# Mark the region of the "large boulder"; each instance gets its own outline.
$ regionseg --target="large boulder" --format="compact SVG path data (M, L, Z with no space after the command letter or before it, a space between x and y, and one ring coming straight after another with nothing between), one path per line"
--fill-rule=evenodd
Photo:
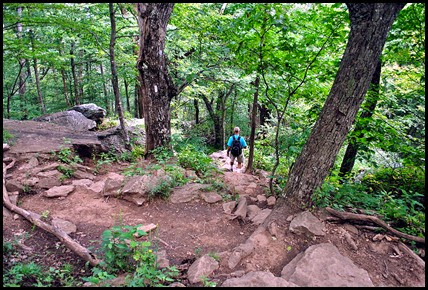
M256 272L251 272L239 278L231 278L226 280L221 286L224 287L292 287L297 285L290 282L288 282L284 279L280 277L275 277L271 272L267 271L254 271Z
M188 184L174 188L172 193L170 197L170 201L175 204L180 203L184 203L188 202L197 198L199 198L200 191L199 190L210 185L206 184L194 183L190 183Z
M341 255L335 246L329 243L322 243L307 248L305 252L300 253L284 267L281 273L282 278L299 286L308 287L363 287L374 286L368 275L367 271L358 267L347 257Z
M96 126L96 122L85 117L82 113L73 110L71 111L64 111L42 116L37 118L32 119L35 120L33 121L54 123L63 126L67 127L74 130L81 131L93 130Z
M111 173L108 173L105 179L104 187L103 192L103 196L113 196L117 197L119 194L122 187L122 184L124 180L124 176L113 172L109 172Z
M87 118L94 121L98 124L100 124L103 122L104 118L106 115L106 110L92 103L88 103L90 104L84 104L75 106L68 110L69 111L76 111L81 113Z
M96 132L96 136L101 143L101 148L104 152L113 149L118 152L122 153L128 150L126 150L122 135L122 131L120 126L115 126L117 127L110 128L106 130ZM128 133L130 140L133 140L134 144L142 146L145 144L145 132L143 128L139 126L125 126Z

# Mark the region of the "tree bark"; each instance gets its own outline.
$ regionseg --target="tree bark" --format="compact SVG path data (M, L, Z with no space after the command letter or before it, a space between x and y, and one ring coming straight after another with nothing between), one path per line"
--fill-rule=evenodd
M321 185L334 163L335 158L347 135L367 91L377 63L386 39L387 33L399 12L405 4L395 3L349 3L348 6L351 23L351 29L347 45L336 78L318 119L302 151L290 172L285 190L285 197L298 206L303 207L311 205L311 196L314 190Z
M115 15L113 7L113 3L109 3L109 7L111 26L111 36L109 48L110 62L111 66L112 80L112 84L116 102L118 115L119 115L119 119L122 132L122 136L125 144L125 149L126 147L129 151L131 148L129 141L128 133L126 129L125 124L119 90L118 83L118 79L115 60L115 53L114 49L116 38L116 30Z
M146 139L145 156L147 158L151 156L151 151L156 148L162 146L169 146L171 136L170 111L170 103L172 99L178 93L168 72L164 53L166 30L168 22L175 3L137 3L137 13L139 29L139 54L137 64L137 68L139 72L141 85L141 90L143 102L143 112L145 121Z
M256 126L257 113L258 101L258 95L260 79L260 76L257 74L255 82L255 89L252 108L251 125L251 132L249 142L249 151L248 162L245 173L251 173L253 170L254 145Z
M110 112L110 108L108 96L106 85L104 74L104 71L102 61L100 64L100 70L102 78L103 88L104 98L107 114L111 113Z
M74 58L74 43L72 40L70 50L70 61L72 73L74 84L74 91L75 105L79 105L80 104L79 97L78 80L76 74L76 68Z
M21 72L19 76L19 87L20 105L20 109L26 116L26 109L24 109L25 98L25 94L26 90L25 81L26 77L24 71L26 70L21 70ZM17 26L17 35L18 39L22 39L22 23L18 21ZM19 60L20 66L21 68L25 67L26 59L22 58ZM22 15L22 7L17 7L18 16L20 19Z
M138 84L135 84L134 91L134 117L136 118L140 118L139 111L138 94L139 87Z
M371 81L371 86L366 98L366 100L362 107L364 107L360 117L362 119L366 118L370 118L373 114L376 107L377 102L379 98L379 88L381 72L381 60L379 59L377 66ZM356 157L358 151L359 145L354 136L352 136L349 141L340 169L339 174L340 177L344 177L348 175L352 170L355 163ZM359 139L364 137L363 129L367 129L367 123L357 122L354 130L351 134L359 133Z
M126 80L126 76L124 79L125 92L127 107L127 111L130 112L131 112L130 107L130 101L128 91L128 84Z
M199 124L199 108L198 101L196 98L193 100L193 104L195 109L195 123L198 124Z
M33 57L33 65L36 83L38 97L41 108L43 114L46 114L46 109L43 100L43 98L40 86L40 80L38 68L37 61L36 57ZM34 39L34 35L32 31L30 30L31 43L33 53L35 50Z
M266 106L265 104L261 104L260 106L259 104L260 118L260 126L263 126L267 121L268 116L269 118L270 110Z

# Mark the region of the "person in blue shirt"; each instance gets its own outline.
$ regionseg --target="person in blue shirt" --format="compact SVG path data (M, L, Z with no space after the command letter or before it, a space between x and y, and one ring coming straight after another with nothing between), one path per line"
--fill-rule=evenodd
M242 168L242 165L244 161L243 148L244 150L247 146L247 145L243 137L239 136L240 128L235 126L234 131L234 135L230 136L230 137L227 143L228 148L227 149L227 154L230 158L230 164L231 166L230 171L233 171L233 166L235 158L236 158L238 162L238 166L237 167L238 169ZM240 154L236 156L234 155L236 154L235 150L232 145L234 140L239 140L240 148Z

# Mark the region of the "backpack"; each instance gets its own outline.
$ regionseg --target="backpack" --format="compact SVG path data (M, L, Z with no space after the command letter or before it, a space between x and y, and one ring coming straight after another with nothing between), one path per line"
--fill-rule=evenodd
M231 148L231 154L236 157L238 157L242 152L241 144L240 139L240 135L236 140L232 135L233 140Z

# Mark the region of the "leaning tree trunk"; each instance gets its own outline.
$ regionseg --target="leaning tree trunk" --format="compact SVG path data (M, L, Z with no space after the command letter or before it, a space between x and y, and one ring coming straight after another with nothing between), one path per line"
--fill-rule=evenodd
M379 98L379 87L381 72L381 60L379 59L376 69L371 81L371 87L368 93L366 98L365 105L360 117L362 119L366 118L370 118L373 114L376 107L377 102ZM348 175L352 171L356 158L359 146L358 142L356 141L355 137L351 137L348 145L346 149L344 157L339 172L339 176L344 177ZM353 134L357 133L359 138L363 138L364 136L363 130L367 130L367 122L357 122L354 129Z
M246 169L246 173L251 173L253 170L254 145L256 126L258 98L259 85L260 81L260 75L259 77L258 73L255 82L255 86L256 90L255 90L252 108L251 123L251 132L249 142L249 150L248 163Z
M351 24L351 29L347 45L334 83L320 115L302 151L290 172L284 194L301 208L309 205L311 196L314 190L321 185L334 163L336 156L346 137L367 91L389 30L396 17L405 4L395 3L349 3L348 6Z
M124 117L123 112L118 84L118 79L115 60L115 54L114 49L116 37L116 29L115 16L113 7L113 3L109 3L109 7L111 26L111 37L109 49L111 67L112 79L112 84L115 97L117 110L119 118L122 134L126 149L130 150L131 148L127 131L125 125Z
M143 99L143 111L145 123L146 137L146 158L151 156L151 150L161 146L169 146L171 137L170 112L170 102L177 92L172 80L168 72L164 53L166 30L168 22L175 3L137 3L137 13L139 29L139 54L137 64L137 68L140 75L141 87Z

